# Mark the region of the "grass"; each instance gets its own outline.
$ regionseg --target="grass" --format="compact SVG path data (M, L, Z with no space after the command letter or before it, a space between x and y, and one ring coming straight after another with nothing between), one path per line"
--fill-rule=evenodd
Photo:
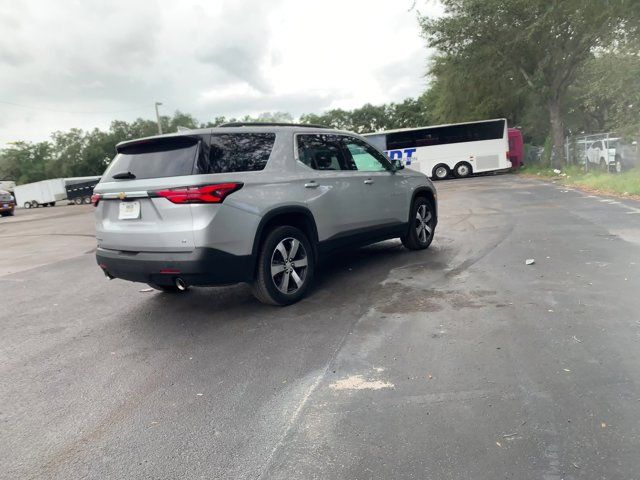
M534 166L528 166L520 172L525 175L551 179L552 178L564 184L583 188L587 190L608 194L627 196L640 196L640 168L636 168L619 174L603 172L596 170L585 173L581 168L574 166L570 166L563 169L561 174L555 173L553 169L548 167Z

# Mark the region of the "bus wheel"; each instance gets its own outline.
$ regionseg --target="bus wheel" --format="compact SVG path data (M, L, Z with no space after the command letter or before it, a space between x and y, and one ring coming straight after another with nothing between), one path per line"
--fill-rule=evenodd
M440 164L435 167L434 168L432 177L438 180L443 180L447 178L449 176L450 172L449 168L445 165Z
M472 172L472 168L470 164L466 162L461 162L456 165L454 169L454 173L457 178L464 178L469 176Z

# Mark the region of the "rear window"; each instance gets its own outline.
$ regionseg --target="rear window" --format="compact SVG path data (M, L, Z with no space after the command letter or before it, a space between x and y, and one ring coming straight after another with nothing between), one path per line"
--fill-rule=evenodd
M240 133L218 134L211 134L211 140L208 155L200 155L198 159L197 172L201 174L234 172L257 171L264 169L269 159L275 140L275 133Z
M114 175L130 172L135 175L135 179L143 179L190 175L193 173L196 154L198 150L198 139L189 137L177 137L173 138L158 139L119 148L118 153L104 175L106 179L112 180Z

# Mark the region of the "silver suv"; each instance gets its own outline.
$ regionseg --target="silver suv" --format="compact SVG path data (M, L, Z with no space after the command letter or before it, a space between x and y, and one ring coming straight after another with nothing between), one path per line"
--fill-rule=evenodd
M437 200L435 188L425 175L403 168L402 164L393 162L359 135L318 126L279 124L227 124L216 128L188 131L120 143L117 147L117 154L94 191L93 202L96 207L97 261L107 277L146 283L165 292L185 291L190 285L220 285L244 282L252 284L255 296L265 303L280 305L292 304L305 295L313 281L315 266L322 255L337 248L362 245L398 237L411 250L426 249L432 241L437 221Z

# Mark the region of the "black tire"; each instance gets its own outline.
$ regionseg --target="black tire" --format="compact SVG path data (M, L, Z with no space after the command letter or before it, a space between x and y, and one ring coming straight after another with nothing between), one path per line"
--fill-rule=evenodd
M32 208L32 206L31 202L25 202L23 206L23 208L28 209Z
M179 288L174 285L158 285L149 283L148 285L152 288L159 291L166 293L182 293L187 292L188 288L188 286L186 290L182 290L178 289Z
M410 216L409 229L408 233L401 239L404 246L410 250L421 250L429 247L433 239L435 232L435 217L434 208L431 202L426 197L417 197L413 203Z
M435 166L432 172L432 178L433 178L437 180L443 180L449 177L450 174L450 170L447 165L441 164Z
M471 175L472 173L472 166L467 162L459 162L454 168L454 175L458 178L465 178Z
M33 208L37 208L41 205L36 201L35 200L31 202L32 209Z
M253 294L262 303L281 306L293 304L303 298L309 289L314 277L315 266L312 246L307 236L300 229L290 226L279 226L268 232L259 249L257 270L253 285ZM296 249L292 257L288 257L294 249Z
M83 197L82 201L83 201L84 204L91 204L91 198L89 197Z
M601 171L607 172L609 171L607 163L604 158L601 158L599 162L599 166Z
M48 205L52 207L54 207L56 202L50 202Z
M83 200L82 199L81 197L76 197L73 201L75 205L81 205Z

